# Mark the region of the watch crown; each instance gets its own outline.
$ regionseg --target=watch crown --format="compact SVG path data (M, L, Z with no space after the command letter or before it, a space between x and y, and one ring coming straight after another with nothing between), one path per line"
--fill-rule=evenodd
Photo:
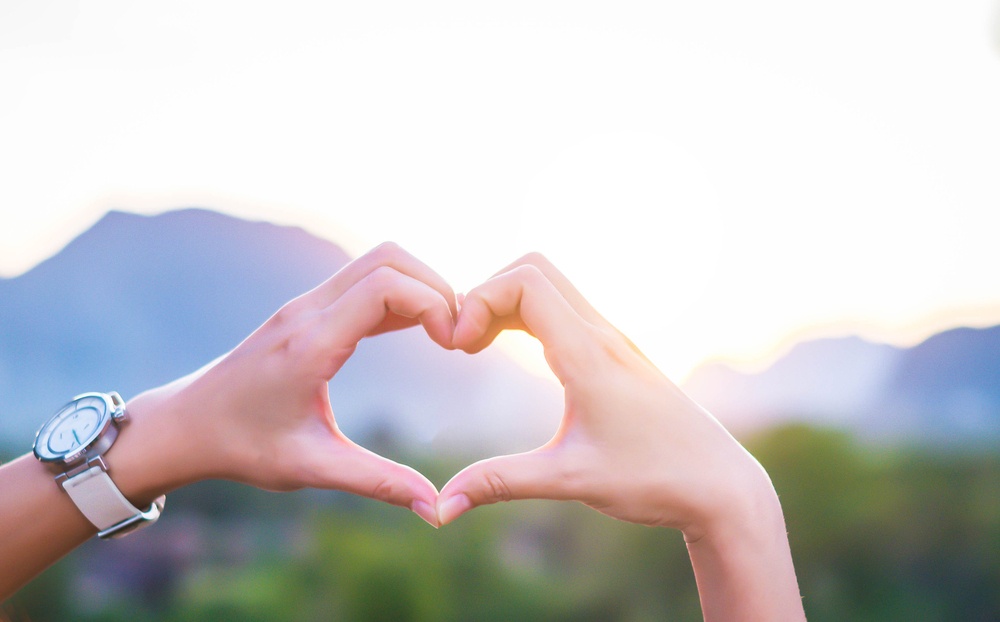
M112 391L107 394L111 399L114 409L111 416L114 422L121 424L127 420L127 413L125 409L125 402L117 391Z

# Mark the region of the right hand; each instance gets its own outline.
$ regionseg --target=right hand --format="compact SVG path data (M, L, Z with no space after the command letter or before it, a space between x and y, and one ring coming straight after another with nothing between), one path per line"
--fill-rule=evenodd
M680 528L689 542L698 540L725 519L750 511L760 494L773 495L770 480L753 457L711 416L671 383L634 345L597 312L549 261L534 253L515 262L464 296L452 345L471 353L484 349L503 329L525 329L543 343L546 360L565 389L565 410L558 430L548 443L528 453L491 458L465 468L442 489L438 502L439 518L444 525L475 506L526 498L578 500L605 514L625 521Z

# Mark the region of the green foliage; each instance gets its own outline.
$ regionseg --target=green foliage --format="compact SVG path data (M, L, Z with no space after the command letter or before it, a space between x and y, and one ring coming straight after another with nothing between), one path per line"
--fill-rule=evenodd
M1000 620L1000 496L1000 452L964 452L863 446L843 433L796 426L773 431L749 446L770 474L781 499L807 615L814 622L829 620Z
M443 529L435 531L407 511L339 493L307 492L288 495L261 492L222 481L172 494L170 509L159 526L118 543L92 542L49 570L0 610L13 620L239 620L298 621L331 620L456 621L463 620L630 621L700 619L696 588L680 533L620 523L574 503L523 502L480 508ZM996 620L1000 612L1000 451L963 452L867 446L841 432L796 426L770 431L747 444L771 475L783 505L806 610L810 620ZM436 481L444 481L460 464L409 460ZM149 577L112 571L130 563L139 568L154 564L163 571ZM100 595L86 593L96 585L111 586Z

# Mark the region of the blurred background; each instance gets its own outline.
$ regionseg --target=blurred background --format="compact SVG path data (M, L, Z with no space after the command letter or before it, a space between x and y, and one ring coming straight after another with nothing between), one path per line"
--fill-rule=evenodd
M279 306L380 241L392 239L437 269L458 290L467 290L529 249L543 252L668 375L725 423L769 470L782 500L807 613L811 620L1000 620L1000 292L994 272L1000 261L1000 5L995 2L735 2L369 3L88 3L13 0L0 6L0 460L23 454L40 422L71 396L83 390L118 390L127 397L183 374L230 349ZM121 542L86 544L0 608L12 620L216 620L699 620L696 588L680 534L622 524L575 505L529 502L480 509L437 533L405 511L336 493L271 494L212 481L174 494L158 527ZM515 335L476 357L436 349L416 331L366 340L330 388L343 430L363 444L423 471L439 486L470 460L530 448L548 440L561 414L561 393L533 341Z

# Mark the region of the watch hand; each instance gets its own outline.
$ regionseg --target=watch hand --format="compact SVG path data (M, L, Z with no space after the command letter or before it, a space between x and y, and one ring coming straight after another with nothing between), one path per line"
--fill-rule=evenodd
M82 445L81 441L80 441L75 430L72 431L73 436L76 441L77 445Z

